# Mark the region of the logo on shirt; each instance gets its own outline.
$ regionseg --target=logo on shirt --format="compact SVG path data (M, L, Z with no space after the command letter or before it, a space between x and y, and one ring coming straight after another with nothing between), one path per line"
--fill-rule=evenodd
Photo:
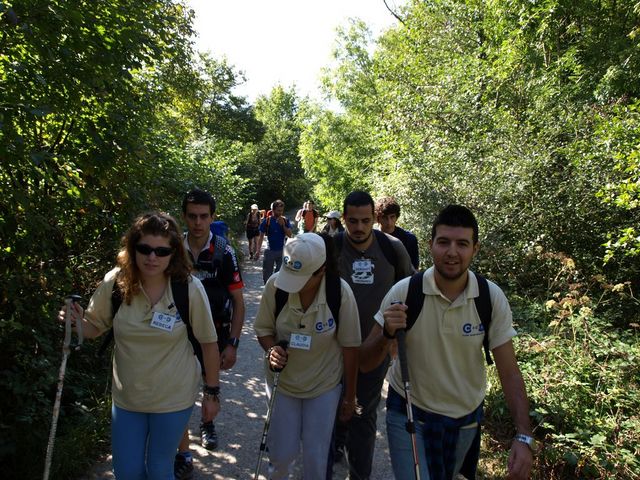
M332 316L328 320L324 321L325 322L321 321L316 322L315 327L316 332L320 333L326 331L332 330L335 326L335 321Z
M473 336L480 335L484 334L484 327L481 323L476 325L474 325L470 323L465 323L462 327L462 332L463 336Z
M239 272L234 272L233 277L235 283L240 282L240 276Z

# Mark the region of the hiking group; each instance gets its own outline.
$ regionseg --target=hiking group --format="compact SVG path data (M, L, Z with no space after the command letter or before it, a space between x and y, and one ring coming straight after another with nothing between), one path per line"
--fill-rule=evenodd
M420 273L417 237L396 225L401 207L389 196L375 203L367 192L353 191L343 200L342 213L330 211L323 232L316 233L319 214L310 201L296 215L299 232L295 237L281 200L274 201L269 212L262 215L255 203L245 221L250 260L258 260L265 235L269 241L263 255L264 288L253 327L263 351L269 408L254 479L258 477L263 453L268 452L268 479L288 479L301 447L303 479L332 479L334 462L344 460L348 466L350 479L373 479L372 468L378 407L385 377L389 380L385 420L392 469L396 479L450 480L460 473L474 479L479 456L487 366L495 363L515 431L507 464L508 478L529 479L536 444L532 435L526 391L512 344L514 331L509 304L501 288L468 269L479 249L478 224L472 212L462 205L449 205L438 213L432 225L429 252L434 265ZM116 268L107 273L85 309L72 303L70 319L89 339L109 332L114 341L112 395L112 453L116 479L190 479L195 474L187 427L196 400L202 392L200 433L202 446L213 450L219 445L214 420L220 409L220 371L234 367L245 315L242 276L235 251L224 236L212 233L216 204L210 193L195 189L184 197L182 211L187 230L183 235L174 218L156 211L139 216L123 237ZM67 309L63 306L57 320L64 322Z

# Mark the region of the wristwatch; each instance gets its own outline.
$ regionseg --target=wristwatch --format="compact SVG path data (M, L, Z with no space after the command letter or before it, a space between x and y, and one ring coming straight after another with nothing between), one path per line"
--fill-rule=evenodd
M517 441L524 443L528 446L532 453L536 453L538 449L538 445L534 438L531 436L524 434L519 433L515 435L514 440Z
M238 348L239 344L239 338L235 337L232 337L227 340L227 344L235 348Z

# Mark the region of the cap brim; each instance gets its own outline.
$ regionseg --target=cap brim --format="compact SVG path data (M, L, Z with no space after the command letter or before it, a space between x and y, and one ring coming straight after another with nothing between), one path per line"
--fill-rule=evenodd
M311 277L313 274L296 274L289 270L281 269L278 272L274 283L276 287L289 293L295 293L300 291Z

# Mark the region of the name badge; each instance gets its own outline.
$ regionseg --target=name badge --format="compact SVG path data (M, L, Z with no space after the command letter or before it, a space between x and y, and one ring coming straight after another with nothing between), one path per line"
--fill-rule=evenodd
M309 350L311 347L311 335L292 333L291 336L289 346L291 348L295 348L305 350Z
M169 332L173 330L174 325L176 321L176 316L163 313L159 312L154 312L152 318L151 327L160 329Z

